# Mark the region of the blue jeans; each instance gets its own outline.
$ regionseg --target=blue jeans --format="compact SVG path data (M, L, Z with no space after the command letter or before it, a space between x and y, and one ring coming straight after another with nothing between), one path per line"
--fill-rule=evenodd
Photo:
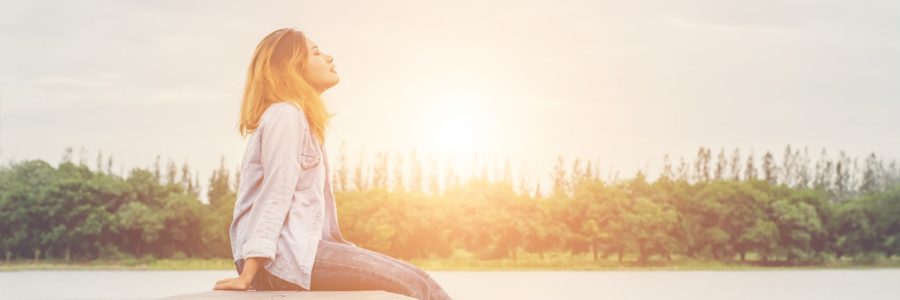
M407 262L370 250L348 244L324 240L320 240L312 272L311 285L311 290L345 291L364 290L382 290L412 297L417 299L436 300L451 299L438 283L425 272L419 268ZM260 268L255 277L252 285L257 290L288 290L305 291L302 287L284 280L267 272L264 268ZM240 273L243 261L239 259L237 267Z

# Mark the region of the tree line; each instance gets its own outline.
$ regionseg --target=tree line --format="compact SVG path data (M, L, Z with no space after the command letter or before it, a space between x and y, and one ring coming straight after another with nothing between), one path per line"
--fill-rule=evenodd
M526 252L543 258L546 252L565 252L600 259L633 257L636 263L672 260L674 255L698 260L743 261L749 257L764 263L816 263L847 257L867 261L900 254L900 169L895 161L886 162L871 154L860 161L841 152L832 159L824 149L815 160L806 151L787 146L778 161L773 153L741 155L740 149L720 149L714 159L712 149L700 147L695 158L674 160L665 154L659 175L652 180L642 171L627 179L608 171L605 177L591 161L557 159L547 191L523 174L514 182L509 162L489 173L487 166L465 178L451 167L442 172L426 172L414 151L407 158L378 153L373 163L347 164L343 147L333 176L341 229L344 237L360 246L406 259L450 257L458 250L468 251L483 259L516 258ZM0 250L6 260L41 259L85 260L135 257L172 258L231 258L228 230L241 173L231 171L222 163L208 178L207 203L200 201L200 176L186 163L179 167L171 161L163 169L158 155L154 167L132 168L126 176L112 172L112 158L99 155L93 171L83 159L74 163L70 147L56 167L42 160L25 160L0 167Z

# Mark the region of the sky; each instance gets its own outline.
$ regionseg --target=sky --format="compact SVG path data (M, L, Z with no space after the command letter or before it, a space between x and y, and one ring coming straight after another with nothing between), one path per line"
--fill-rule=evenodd
M239 167L246 141L237 134L236 121L247 66L259 39L278 28L291 27L304 31L324 52L332 55L341 81L322 95L334 116L325 144L331 164L336 167L342 146L351 164L362 155L370 163L378 151L407 156L414 148L421 160L451 161L462 174L472 165L509 160L516 178L526 173L531 182L548 186L552 168L560 155L569 167L575 157L593 162L603 174L631 177L637 170L658 174L664 155L693 159L699 147L761 153L771 150L780 158L786 145L808 149L816 155L825 147L833 157L840 149L860 159L871 152L886 160L900 159L900 84L900 1L725 1L703 0L573 1L4 1L0 19L0 163L40 158L56 166L68 146L93 166L98 152L113 156L115 173L152 165L157 155L180 164L187 161L205 184L222 156L231 170Z

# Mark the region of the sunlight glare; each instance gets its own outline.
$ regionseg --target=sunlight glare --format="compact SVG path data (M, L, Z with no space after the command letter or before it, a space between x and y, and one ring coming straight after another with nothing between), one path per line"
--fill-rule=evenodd
M475 152L485 152L485 133L490 129L486 127L488 123L482 117L484 113L481 105L487 100L482 96L475 94L449 93L435 100L434 110L431 114L431 146L440 152L456 155L464 155Z

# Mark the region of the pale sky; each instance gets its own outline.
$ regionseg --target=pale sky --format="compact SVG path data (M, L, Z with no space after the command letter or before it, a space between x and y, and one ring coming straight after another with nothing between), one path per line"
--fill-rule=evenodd
M614 168L629 178L638 168L657 173L664 154L692 159L700 145L717 149L740 147L743 153L773 150L779 159L785 146L808 147L816 156L824 146L834 156L840 149L859 159L871 151L886 159L900 159L900 6L899 1L714 1L514 1L4 1L0 22L0 160L43 159L56 165L67 146L87 149L87 162L93 167L97 151L114 155L114 169L149 166L158 154L179 164L186 160L200 172L204 186L222 154L233 170L240 164L245 144L235 126L246 68L258 40L276 28L293 27L305 32L327 53L333 55L341 82L323 95L334 117L326 145L335 168L342 140L352 160L363 150L370 162L376 150L407 154L416 146L421 158L454 156L460 165L470 166L473 151L483 158L510 159L516 177L523 170L548 185L550 169L560 154L569 166L574 156L600 163L602 173Z

